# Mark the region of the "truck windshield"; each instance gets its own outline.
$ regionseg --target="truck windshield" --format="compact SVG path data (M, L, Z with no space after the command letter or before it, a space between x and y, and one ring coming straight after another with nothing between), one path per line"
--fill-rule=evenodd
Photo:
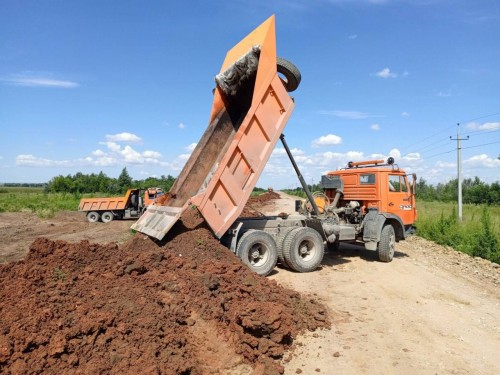
M394 175L389 175L389 182L388 187L389 185L389 191L394 192L407 192L408 190L407 182L406 180L406 176Z

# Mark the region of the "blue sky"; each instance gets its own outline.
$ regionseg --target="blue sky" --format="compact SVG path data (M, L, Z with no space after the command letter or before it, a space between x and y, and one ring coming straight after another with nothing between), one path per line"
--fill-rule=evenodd
M457 177L456 148L457 122L464 139L462 157L464 178L477 176L488 183L500 180L500 54L500 3L496 0L320 0L151 1L21 1L1 0L0 8L0 182L45 182L57 175L100 172L116 178L124 166L135 179L171 174L177 176L206 127L210 112L214 82L227 50L272 14L276 15L278 55L292 61L302 72L302 83L294 94L296 108L285 130L286 138L308 182L318 182L322 173L344 166L348 161L394 156L399 166L434 184ZM297 186L297 180L279 144L257 186L281 188Z

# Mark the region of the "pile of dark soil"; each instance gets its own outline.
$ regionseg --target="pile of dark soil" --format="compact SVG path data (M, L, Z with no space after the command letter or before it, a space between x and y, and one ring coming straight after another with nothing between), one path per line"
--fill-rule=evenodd
M278 362L299 332L328 326L329 322L324 308L313 300L281 287L276 282L253 273L240 262L238 258L215 239L196 210L189 210L175 226L161 245L140 234L124 245L109 244L104 246L84 241L76 244L39 238L32 244L26 260L0 266L0 373L25 374L39 373L50 374L130 373L153 374L215 374L250 364L256 373L269 374L284 372Z
M250 197L241 214L240 213L240 217L253 217L264 216L259 212L258 208L275 200L280 198L279 194L275 192L267 192L256 196Z

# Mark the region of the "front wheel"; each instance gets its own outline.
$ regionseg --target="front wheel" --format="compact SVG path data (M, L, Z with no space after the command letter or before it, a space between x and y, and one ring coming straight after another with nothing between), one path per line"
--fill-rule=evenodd
M271 235L263 231L257 230L249 230L242 235L237 246L237 255L242 261L246 265L257 274L265 276L269 274L274 268L277 262L277 251L276 244Z
M92 211L90 212L86 215L88 222L93 223L98 222L100 220L100 216L98 212Z
M396 241L394 228L389 224L385 224L382 229L380 241L377 247L377 252L379 260L383 262L391 262L393 259L395 251Z
M319 266L323 259L324 253L323 237L314 229L305 227L294 229L286 238L283 245L283 255L288 266L293 270L300 272L310 272L315 270Z

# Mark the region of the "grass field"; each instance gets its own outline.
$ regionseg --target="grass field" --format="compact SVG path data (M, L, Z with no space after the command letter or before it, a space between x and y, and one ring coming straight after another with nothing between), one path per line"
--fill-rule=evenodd
M83 196L79 194L55 193L45 193L43 188L11 187L0 187L0 212L32 212L41 217L52 217L56 212L64 210L70 210L74 211L78 210L79 201Z
M419 217L417 221L417 234L439 244L450 246L458 250L473 256L478 256L495 262L500 264L500 206L470 205L463 205L462 222L458 220L458 211L457 204L452 203L432 202L418 202L418 207Z

